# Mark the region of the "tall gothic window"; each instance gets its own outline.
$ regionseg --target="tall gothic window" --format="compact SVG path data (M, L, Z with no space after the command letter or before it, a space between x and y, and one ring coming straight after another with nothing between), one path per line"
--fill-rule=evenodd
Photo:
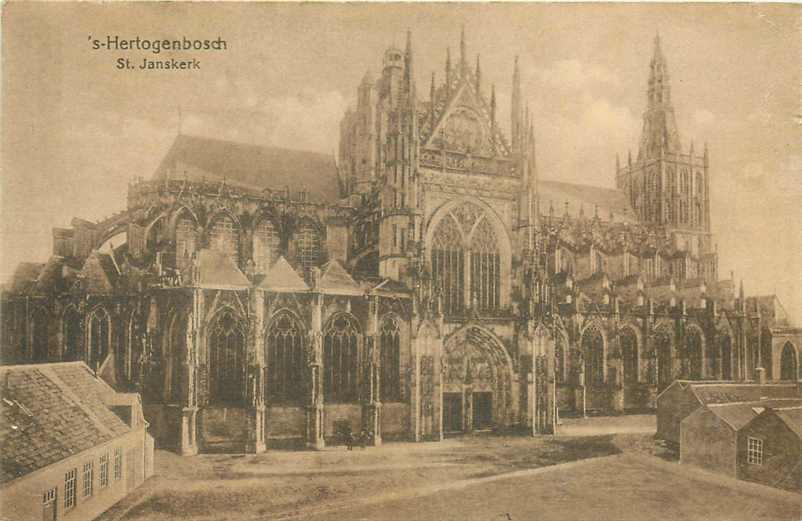
M701 379L703 374L702 361L702 343L701 336L698 330L691 328L686 335L686 352L685 354L690 368L689 373L685 373L692 379Z
M760 361L765 371L765 376L767 380L773 379L773 373L772 338L771 334L767 329L763 329L761 333L761 346Z
M271 403L300 405L304 402L306 386L305 387L306 348L305 335L297 321L289 312L281 312L273 320L267 333L266 344L266 357L268 370L267 395Z
M238 235L239 231L237 225L231 217L227 215L220 215L215 220L209 232L209 242L210 248L226 254L236 263L238 262L238 252L239 248Z
M100 308L91 315L89 323L89 350L87 362L90 367L97 367L104 361L109 351L110 337L110 320L108 314L104 309Z
M209 341L209 358L210 392L211 400L216 402L233 403L242 401L244 397L245 361L245 334L231 312L227 310L221 314L211 330Z
M464 251L461 233L457 224L451 216L446 216L439 224L434 234L432 249L432 269L434 286L442 293L443 311L448 314L453 314L462 311L464 304Z
M384 402L390 402L399 401L401 397L400 364L400 338L399 327L396 321L391 318L386 318L382 324L380 335L381 363L381 385L380 400Z
M359 367L358 352L358 341L359 331L354 318L348 315L341 315L331 320L326 330L324 338L324 397L327 402L352 402L358 399L358 380L357 376Z
M683 169L681 176L681 190L683 194L688 194L690 190L690 186L689 173L687 169Z
M181 369L186 357L186 347L187 322L186 317L176 316L171 325L169 340L169 351L166 355L165 360L166 364L164 378L165 376L165 391L164 395L167 401L174 403L181 401Z
M176 265L179 269L183 269L190 264L193 255L197 247L197 234L195 221L187 215L182 215L178 220L176 224Z
M657 366L656 382L660 391L672 383L673 377L671 338L670 332L663 330L655 333L655 345Z
M623 360L624 382L632 384L639 382L639 373L637 336L631 329L626 328L622 330L620 337L620 342Z
M557 332L555 339L555 379L557 384L563 384L565 381L565 356L566 356L563 336Z
M721 354L722 374L722 378L726 380L732 379L732 354L731 337L728 335L724 335L721 340Z
M33 361L42 362L47 361L49 356L48 349L49 329L48 325L49 319L48 315L45 309L37 307L33 310L31 327L32 331L32 357Z
M798 367L796 351L794 347L790 342L786 342L781 353L781 373L780 378L783 380L797 380L798 376Z
M65 361L72 361L80 359L81 355L81 318L75 308L70 305L64 313L62 320L63 346L63 352L62 359Z
M475 228L472 235L471 246L472 253L471 258L471 268L472 298L476 300L479 311L489 311L498 309L500 305L500 259L494 230L485 217Z
M296 259L304 269L318 265L320 263L321 247L321 239L320 234L315 224L306 220L300 223L293 236L293 241L295 248Z
M604 366L604 340L601 332L596 325L590 325L583 334L581 343L584 358L585 370L585 385L589 387L596 387L601 386L605 383Z
M276 227L270 219L266 218L260 220L254 230L253 243L253 258L256 270L260 273L265 273L278 256L279 240L279 236Z
M700 198L700 200L703 196L704 187L703 182L703 177L701 173L702 172L697 172L696 175L696 191L695 193L696 197Z

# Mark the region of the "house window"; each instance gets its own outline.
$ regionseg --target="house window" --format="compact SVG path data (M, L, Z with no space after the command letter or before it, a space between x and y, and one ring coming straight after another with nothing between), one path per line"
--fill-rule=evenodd
M747 456L747 460L748 464L762 465L763 461L763 440L751 437L748 438Z
M88 497L92 496L93 492L93 485L94 467L93 462L86 462L83 467L83 497Z
M43 493L43 520L52 520L56 519L56 507L57 491L57 487L54 487L47 490Z
M114 480L120 480L122 476L122 469L123 459L122 448L115 448L114 472Z
M65 474L64 499L64 509L68 510L74 507L76 503L76 491L77 469L73 468Z
M107 487L109 483L109 454L105 452L100 458L100 487L103 488Z

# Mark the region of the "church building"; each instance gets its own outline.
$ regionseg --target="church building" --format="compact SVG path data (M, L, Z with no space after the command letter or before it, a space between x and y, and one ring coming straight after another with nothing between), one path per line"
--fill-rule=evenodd
M714 165L707 147L683 146L675 120L667 63L656 38L649 73L642 136L637 153L617 162L614 190L542 179L537 167L533 121L522 90L518 59L510 59L511 114L498 113L495 86L483 84L480 59L470 60L464 31L456 57L446 52L444 74L432 74L429 92L419 92L413 40L384 51L379 74L366 73L356 88L356 105L341 119L338 157L180 134L152 177L129 185L126 209L99 222L74 219L69 228L53 229L53 255L45 264L22 263L2 295L2 358L4 363L83 360L117 390L141 392L145 416L158 443L184 454L216 450L256 452L287 443L321 449L344 430L369 432L374 445L389 439L438 440L453 433L490 430L553 434L559 414L652 409L657 395L675 379L750 381L760 367L770 380L798 380L802 329L790 325L776 297L745 297L732 280L720 280L708 197Z

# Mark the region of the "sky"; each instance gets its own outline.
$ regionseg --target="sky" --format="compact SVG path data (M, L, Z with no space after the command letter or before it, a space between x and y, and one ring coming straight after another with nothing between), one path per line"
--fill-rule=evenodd
M337 148L339 120L355 99L356 87L368 69L379 74L383 51L390 45L404 46L406 30L412 30L418 95L428 96L432 72L442 81L447 46L458 60L460 29L464 25L470 64L480 54L484 92L496 87L502 126L508 126L513 57L520 55L522 90L534 119L539 173L542 178L612 187L617 153L625 162L628 149L637 154L654 35L659 32L671 79L672 95L683 149L710 147L712 224L718 246L721 278L743 279L747 294L777 293L796 325L802 325L802 82L802 7L776 4L469 4L461 5L365 4L5 3L2 16L2 176L0 186L0 280L7 280L20 261L45 261L52 251L51 227L68 225L73 217L97 220L124 208L128 182L135 177L150 177L178 132L334 154ZM162 52L93 50L91 40L111 35L129 38L226 39L227 51ZM117 70L114 64L125 56L136 66L145 58L197 58L201 70L181 71Z

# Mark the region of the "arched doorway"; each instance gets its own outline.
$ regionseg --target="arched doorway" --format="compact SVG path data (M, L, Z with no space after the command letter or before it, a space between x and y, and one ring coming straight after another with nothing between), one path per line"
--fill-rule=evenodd
M790 342L786 342L783 348L781 356L781 364L780 368L782 380L798 380L798 367L796 350Z
M475 326L468 326L456 332L444 343L443 405L442 409L444 433L465 432L490 429L511 424L512 402L512 365L503 345L492 333Z

